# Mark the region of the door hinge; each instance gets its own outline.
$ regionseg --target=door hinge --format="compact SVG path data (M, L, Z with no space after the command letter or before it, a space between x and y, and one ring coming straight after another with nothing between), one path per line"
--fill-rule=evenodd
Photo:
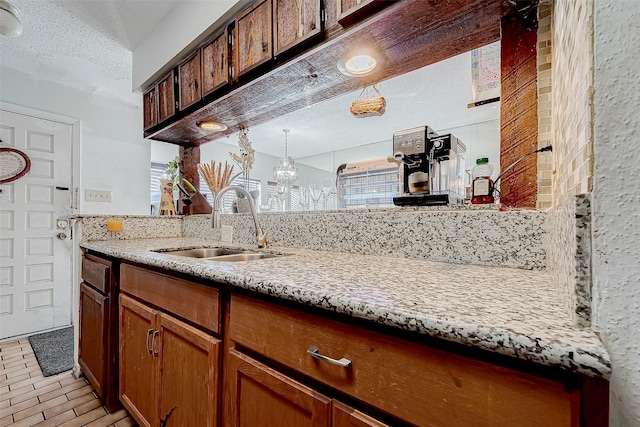
M176 75L174 75L174 84L178 84L178 76Z
M179 102L177 101L175 101L175 109L178 110L179 110Z
M71 208L74 209L78 209L79 201L79 187L75 187L74 189L74 193L71 202Z
M326 11L323 7L323 9L321 9L320 18L322 24L326 23L326 19L327 19L326 15Z
M228 43L232 48L234 40L233 33L229 33L228 36Z
M231 65L229 68L229 76L232 80L234 77L234 69Z

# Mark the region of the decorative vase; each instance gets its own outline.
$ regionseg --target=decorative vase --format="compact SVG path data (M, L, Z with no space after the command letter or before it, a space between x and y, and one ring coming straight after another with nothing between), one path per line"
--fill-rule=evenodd
M160 215L175 215L174 195L173 188L174 184L173 180L165 179L160 180L161 193L161 197L159 211Z

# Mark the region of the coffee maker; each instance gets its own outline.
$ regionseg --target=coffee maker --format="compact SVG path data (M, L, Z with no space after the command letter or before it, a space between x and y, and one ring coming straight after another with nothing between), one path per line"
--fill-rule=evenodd
M463 143L451 134L439 135L426 125L393 133L393 158L399 166L399 196L393 198L393 203L398 206L418 206L464 204L465 192L465 172L464 155L466 148Z

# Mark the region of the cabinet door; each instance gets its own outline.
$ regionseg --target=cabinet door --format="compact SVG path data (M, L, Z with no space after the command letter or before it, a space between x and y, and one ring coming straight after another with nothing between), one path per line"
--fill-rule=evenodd
M143 129L145 130L156 125L158 121L157 114L158 105L157 104L157 86L155 86L143 94L143 100Z
M330 427L330 421L331 403L330 399L282 374L233 349L230 349L225 370L225 392L223 400L225 405L224 425L230 427L270 427L274 426L319 427Z
M271 0L259 0L255 5L243 13L236 19L235 26L235 62L236 75L239 76L264 63L272 58L272 19Z
M226 30L216 37L212 42L205 46L202 50L202 97L223 86L229 82L229 63L228 32Z
M146 427L158 426L158 387L156 373L158 369L158 357L153 355L158 352L159 344L156 332L157 315L156 311L124 295L120 295L120 394L122 402L139 424Z
M389 2L384 0L337 0L337 4L338 22L342 25L347 25L352 23L363 17L377 8Z
M174 82L174 74L173 71L157 84L158 91L157 95L158 97L158 124L169 118L175 115L176 109Z
M274 53L276 56L287 50L320 33L322 28L321 21L321 5L320 0L273 0L274 28Z
M79 346L78 353L79 363L84 373L96 390L96 392L101 398L105 398L105 388L108 380L106 376L107 370L107 356L108 336L105 327L108 321L110 302L109 298L101 294L84 283L80 287Z
M161 343L160 359L161 373L160 423L168 427L201 427L218 425L219 403L219 363L220 341L209 335L163 313L160 317Z
M332 423L332 427L389 427L388 425L360 412L349 406L340 402L333 400Z
M184 109L200 100L202 96L201 75L201 51L198 49L195 54L181 65L179 67L179 88L180 110Z

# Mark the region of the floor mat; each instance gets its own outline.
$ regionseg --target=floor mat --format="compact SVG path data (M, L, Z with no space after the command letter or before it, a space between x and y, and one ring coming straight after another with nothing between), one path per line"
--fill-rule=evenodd
M74 338L73 327L66 328L31 336L28 338L44 377L50 376L73 369L73 342Z

